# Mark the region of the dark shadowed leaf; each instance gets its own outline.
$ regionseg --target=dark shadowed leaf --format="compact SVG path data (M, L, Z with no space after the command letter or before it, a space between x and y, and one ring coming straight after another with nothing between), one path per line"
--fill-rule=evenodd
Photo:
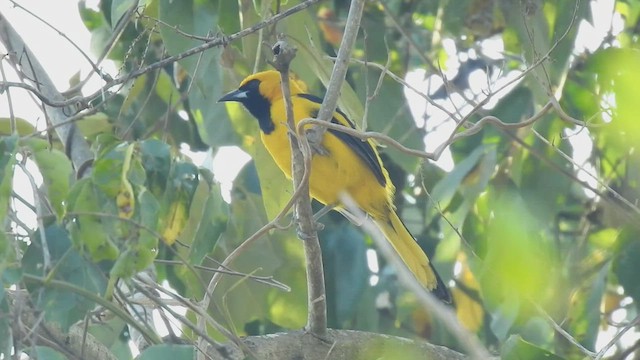
M354 226L344 219L339 219L334 221L327 220L328 226L319 234L323 258L325 274L325 281L327 290L328 312L331 327L343 327L352 320L360 303L363 292L367 286L370 273L367 263L366 254L367 248L363 233L357 230Z
M222 69L219 64L221 52L220 47L215 47L198 55L189 57L182 60L178 63L190 76L190 90L188 94L192 115L197 123L204 141L210 145L219 146L236 144L236 134L232 130L224 105L216 102L222 95L224 90L222 86ZM160 0L158 11L159 19L169 25L179 27L184 33L202 36L213 36L220 16L219 9L220 1L205 2L188 0L179 2L167 0ZM202 44L201 41L188 38L169 27L163 25L160 30L166 48L171 56Z
M49 201L52 206L59 221L61 221L65 211L64 202L67 197L70 186L70 181L73 175L73 169L70 161L64 153L58 150L49 148L47 141L41 139L40 144L36 144L37 139L32 139L27 142L33 153L33 157L43 178Z

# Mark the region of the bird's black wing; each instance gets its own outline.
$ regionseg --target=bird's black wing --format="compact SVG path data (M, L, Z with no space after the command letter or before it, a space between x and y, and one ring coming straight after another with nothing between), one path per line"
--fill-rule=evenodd
M328 131L342 141L354 151L365 163L371 170L379 183L384 187L386 184L386 179L382 169L382 165L375 151L369 141L363 140L343 132L329 128ZM308 94L298 94L294 96L306 99L319 105L322 104L323 99L314 95ZM351 128L355 129L355 125L339 108L335 111L343 117ZM331 120L332 123L344 126L346 126L333 116ZM317 118L317 111L312 116Z

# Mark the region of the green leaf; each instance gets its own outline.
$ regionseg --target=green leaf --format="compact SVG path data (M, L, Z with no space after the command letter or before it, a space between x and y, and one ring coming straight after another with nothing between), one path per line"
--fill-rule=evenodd
M555 7L553 14L553 19L548 22L553 25L550 43L555 45L553 52L553 60L550 64L548 71L553 87L562 82L570 63L570 58L575 55L575 39L578 33L578 26L574 25L583 21L594 23L590 15L590 7L586 2L578 1L566 1L547 2L545 8ZM550 15L551 11L546 14Z
M583 285L573 292L571 298L571 306L566 316L567 321L563 325L574 338L587 349L595 350L600 328L601 313L600 309L607 287L607 281L610 269L608 261L596 271L594 275L589 277L583 281ZM566 345L574 353L579 353L574 345Z
M488 183L494 173L497 161L497 155L496 148L491 145L482 145L477 148L469 157L458 164L437 186L441 184L445 187L451 187L453 184L442 183L447 179L455 179L452 183L457 184L457 175L453 175L449 178L452 173L459 171L457 167L461 166L460 175L464 174L462 180L459 184L458 193L462 195L462 201L454 203L452 200L444 210L447 220L441 219L441 225L443 235L437 248L436 254L434 258L440 261L454 262L459 253L461 242L461 238L457 230L462 227L469 213L473 208L479 195L485 191ZM468 172L465 173L468 165L473 163L474 159L468 160L470 158L474 158L477 152L481 153L482 155ZM446 205L445 201L441 206Z
M22 136L26 136L32 134L36 131L35 127L28 121L22 118L15 118L16 127L17 135ZM11 136L11 118L0 118L0 136Z
M597 52L590 60L588 65L596 74L600 89L600 101L611 103L607 98L614 97L613 104L609 105L609 113L612 119L609 123L604 124L603 128L598 131L603 136L607 146L619 149L620 153L625 154L632 148L636 147L640 140L640 126L636 120L637 110L637 98L633 96L635 88L640 81L640 69L636 66L640 61L640 52L636 49L625 49L610 48Z
M435 185L430 195L430 200L428 203L426 218L430 219L438 215L438 211L436 205L440 208L445 210L460 187L466 176L474 169L481 158L490 148L483 146L477 148L462 161L456 165L454 169L450 172Z
M89 31L93 32L99 29L104 27L105 17L98 11L92 10L94 9L86 7L86 2L79 2L78 4L79 10L79 14L85 26Z
M326 58L326 54L319 46L318 39L320 39L320 34L317 27L308 25L317 21L310 12L302 11L286 19L288 20L283 23L282 31L295 40L296 45L298 48L298 59L292 62L292 70L304 81L311 87L315 89L318 79L325 88L329 82L333 67L333 62ZM359 97L351 86L345 81L340 91L341 95L338 102L338 106L348 115L350 119L359 125L362 125L362 118L364 113L364 109ZM287 5L294 6L295 2L291 2Z
M325 221L325 229L319 233L324 265L327 297L329 327L344 328L353 318L361 302L361 298L368 283L370 273L367 263L366 254L367 248L363 233L354 228L355 227L343 218L336 221Z
M64 202L68 196L70 185L70 181L74 173L71 162L63 152L55 149L40 149L36 146L33 150L33 158L38 167L42 176L49 200L60 222L64 216L65 210ZM27 144L32 143L34 142L27 142Z
M259 319L267 319L281 327L298 328L304 326L306 319L306 282L303 250L299 240L294 236L293 231L274 231L266 237L259 240L245 250L231 265L232 270L263 276L272 276L290 287L291 291L287 292L261 284L239 276L223 276L214 294L214 302L221 313L225 315L225 320L233 324L233 328L240 332L246 323ZM239 193L234 192L230 208L229 222L223 235L218 241L212 257L223 260L229 253L266 223L266 218L260 196L255 194L243 192ZM250 308L252 312L246 312Z
M88 332L97 340L101 343L104 344L117 359L131 359L132 357L131 351L129 346L130 336L128 335L129 331L125 321L118 317L113 317L113 318L96 323L92 323L89 325Z
M68 206L68 210L73 219L70 225L71 238L75 248L88 253L92 258L96 262L103 260L115 260L119 254L119 249L109 237L100 217L94 214L100 213L103 208L98 201L97 190L89 178L84 178L76 183L72 188L69 195Z
M147 181L146 186L155 196L160 197L162 196L166 188L172 161L171 154L171 149L169 145L156 139L149 139L141 142L139 147L141 152L141 160L144 165Z
M190 212L189 224L193 221L197 224L196 231L193 237L193 242L189 254L189 263L199 265L204 261L204 257L212 251L216 244L221 234L226 230L228 218L228 207L220 194L220 189L218 184L208 189L208 194L205 195L206 201L201 207L198 212ZM199 197L196 195L191 206L195 205L196 201Z
M153 345L145 349L137 358L139 360L166 360L189 359L195 358L195 348L191 345L184 345L162 344L160 345Z
M516 321L520 308L520 304L517 298L510 301L506 301L500 304L491 314L492 314L490 326L492 332L499 340L504 341L510 333Z
M286 178L284 174L276 164L262 143L262 142L255 144L254 151L250 153L258 174L263 203L266 213L269 219L275 218L282 210L291 198L293 190L293 184L291 180Z
M15 154L17 150L18 140L17 136L12 136L8 137L4 136L0 138L0 219L6 219L11 199L14 170L16 159ZM6 267L15 255L13 244L10 243L3 230L0 234L0 273L4 273Z
M12 343L12 332L10 320L11 316L9 307L6 296L6 291L4 286L0 288L0 356L6 359L11 357L13 344Z
M41 231L36 232L22 260L25 273L40 277L46 277L66 282L99 295L104 293L106 286L106 280L100 269L94 264L84 259L76 250L71 247L69 236L65 229L53 223L44 229L47 247L51 262L49 269L45 267L42 245L43 239ZM46 321L58 323L65 331L74 323L84 318L87 312L93 309L95 304L75 293L46 286L28 285L28 290L35 300L35 307L44 312Z
M614 259L613 269L617 277L620 284L624 289L624 293L632 298L639 309L640 307L640 284L637 280L637 275L640 269L637 259L640 259L640 241L638 241L638 232L630 229L626 229L618 236L618 244Z
M518 322L535 312L533 303L543 305L545 300L553 301L555 287L560 279L554 249L547 242L539 230L534 216L528 211L526 203L517 191L502 188L498 190L490 187L492 215L487 226L487 251L479 277L483 299L489 309L507 306L503 302L518 302L520 308Z
M108 115L102 112L98 112L98 113L84 117L79 121L76 123L78 128L82 134L84 136L91 140L95 139L96 136L103 133L110 133L114 131L113 126Z
M563 360L563 358L548 351L523 340L520 336L512 335L503 345L501 351L501 359L506 360Z
M529 88L524 86L519 86L510 92L509 94L502 98L492 112L492 114L506 123L518 123L524 118L531 116L534 114L533 94ZM492 125L488 127L493 129Z
M157 253L158 241L157 233L150 231L156 228L159 222L160 205L155 197L144 188L137 193L138 204L137 211L135 215L135 220L141 228L137 234L138 238L134 241L127 242L128 245L133 245L138 248L138 253L139 257L138 262L139 271L144 269L151 264Z
M133 5L138 3L138 0L112 0L111 5L111 15L110 20L111 18L112 27L116 28L116 25L122 17Z
M426 135L424 129L418 128L412 116L403 93L403 86L398 83L394 80L386 78L379 90L378 96L369 102L368 117L368 130L378 131L384 133L409 148L421 150L424 149L424 136ZM414 156L409 156L390 146L385 151L397 165L398 163L406 172L413 172L420 159ZM377 84L379 74L375 71L368 71L369 84ZM362 97L365 97L366 88L362 87L359 91ZM366 96L371 96L371 94L366 94Z
M188 97L192 115L198 125L202 138L207 144L217 146L237 144L237 135L232 129L231 124L228 120L225 106L216 102L223 95L222 74L220 65L222 49L218 47L214 47L196 56L192 56L179 61L179 65L190 75L190 89ZM211 35L212 29L216 29L219 18L219 7L222 2L216 1L208 2L188 0L181 1L159 0L158 16L160 20L169 25L179 27L181 31L195 35L204 36ZM201 45L201 41L187 38L168 26L161 26L160 31L166 49L171 56L197 46Z
M160 220L158 224L163 241L168 245L172 245L180 235L184 228L189 216L189 208L195 192L200 181L197 167L191 163L179 162L174 162L171 167L170 171L161 201Z
M0 219L4 219L6 217L12 189L12 184L15 162L16 162L15 155L18 144L18 138L15 136L4 137L0 137Z
M123 167L125 162L125 156L129 143L123 143L99 155L95 160L93 166L93 170L91 175L91 179L98 189L102 191L107 196L114 199L117 195L121 188Z

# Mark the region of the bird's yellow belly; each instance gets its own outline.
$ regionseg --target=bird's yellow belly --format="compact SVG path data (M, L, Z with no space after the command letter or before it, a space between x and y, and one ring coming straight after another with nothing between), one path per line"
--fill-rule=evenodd
M361 209L373 216L386 212L389 206L388 201L387 190L376 179L372 172L363 161L346 145L340 140L329 132L326 132L322 143L329 155L313 155L309 184L311 196L323 204L338 204L341 192L345 192L354 199ZM277 127L270 135L262 134L263 143L279 167L287 177L291 179L291 152L288 138L284 126Z

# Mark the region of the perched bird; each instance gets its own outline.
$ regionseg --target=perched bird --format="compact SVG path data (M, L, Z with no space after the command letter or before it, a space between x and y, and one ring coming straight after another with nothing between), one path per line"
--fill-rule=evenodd
M369 215L420 283L445 302L451 302L450 294L425 254L397 215L392 201L395 189L373 143L368 140L363 140L333 129L328 129L324 136L321 144L326 151L325 155L317 154L312 158L309 183L311 196L325 205L336 205L339 211L339 195L344 192L351 196L361 209ZM291 153L286 122L285 102L282 95L280 73L273 71L264 71L249 76L242 81L238 89L223 96L219 101L224 102L229 101L240 102L258 121L264 145L279 167L291 179ZM291 80L290 85L294 120L296 124L304 118L316 118L323 100L319 97L305 93L306 86L298 80ZM336 109L330 122L351 128L355 128L353 124L342 111Z

